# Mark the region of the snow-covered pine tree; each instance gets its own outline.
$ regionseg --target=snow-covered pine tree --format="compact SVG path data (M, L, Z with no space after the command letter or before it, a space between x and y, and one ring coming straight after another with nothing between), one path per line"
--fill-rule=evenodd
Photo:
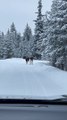
M11 24L10 31L11 32L16 32L16 30L14 22Z
M5 43L4 37L5 39L5 37L3 32L0 32L0 59L4 59L5 51L4 45Z
M0 39L1 39L0 44L1 45L0 48L0 58L4 58L4 59L8 58L17 57L22 57L21 49L22 49L21 43L22 45L21 34L19 33L17 33L14 23L13 22L11 26L9 31L9 28L5 36L2 31L2 34L1 32Z
M15 49L16 49L15 54L16 57L21 58L22 58L22 41L21 34L19 33L17 33L16 38Z
M60 0L53 0L51 9L50 18L49 32L49 45L50 45L49 49L49 53L51 60L51 64L54 66L56 66L56 63L59 55L58 48L59 50L59 45L60 45L58 37L60 33L59 22L59 18L60 12L59 8L61 4Z
M36 12L37 16L37 19L35 21L35 32L34 45L34 55L37 59L41 59L41 46L42 42L43 38L42 40L43 29L44 21L42 13L42 0L39 0L38 3L38 12Z
M50 24L50 20L49 15L50 17L50 12L46 12L45 16L44 17L44 31L42 37L43 35L42 39L43 37L42 46L42 59L45 60L50 60L50 56L49 55L50 51L49 50L50 46L49 42L49 38Z
M4 40L5 38L4 47L5 58L11 58L13 56L12 45L12 41L10 39L10 33L9 28L6 34Z
M33 44L32 46L33 42L33 38L31 29L28 25L27 23L23 36L23 58L25 56L29 57L32 56L33 52L32 54L33 50L32 52L33 46L32 48Z
M59 17L59 23L60 33L58 37L59 42L60 46L59 44L59 50L58 48L59 52L59 56L57 62L58 60L57 64L59 62L61 66L60 67L65 70L67 71L67 0L60 0L61 5L59 7L60 12Z
M67 0L53 0L51 11L50 20L51 18L50 22L49 37L50 50L51 62L53 66L56 66L62 69L67 70Z
M15 27L15 24L13 22L10 27L10 39L11 43L12 55L13 53L12 57L16 57L16 50L17 38L17 31Z

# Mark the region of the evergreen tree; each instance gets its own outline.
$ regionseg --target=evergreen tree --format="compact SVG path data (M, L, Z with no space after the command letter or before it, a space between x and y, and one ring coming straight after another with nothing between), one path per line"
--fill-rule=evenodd
M11 43L12 55L12 57L16 57L16 53L15 55L16 52L16 48L17 40L17 31L13 22L10 27L10 35L9 35Z
M59 45L58 37L60 33L59 22L59 18L60 12L59 7L61 4L60 5L60 0L55 1L57 0L53 0L51 11L50 18L49 32L49 45L50 45L49 49L49 53L51 60L52 65L55 66L56 66L56 62L58 58L59 54L57 53L59 53L58 51L59 47L58 49Z
M5 58L9 58L13 57L13 53L12 46L11 34L8 28L7 34L5 36L5 46L4 44L5 48Z
M17 33L15 46L15 56L21 58L22 58L22 43L21 34L19 33Z
M31 29L28 25L27 23L23 36L23 44L22 42L23 46L23 56L28 56L28 57L32 56L32 51L33 47L32 49L33 40L32 38L33 38Z
M20 33L17 33L14 23L13 22L11 26L9 31L9 28L6 35L5 34L3 45L4 43L3 48L4 50L3 55L4 53L3 57L6 58L19 57L21 57L21 37ZM1 49L2 49L2 48L1 47Z
M65 70L67 70L67 0L61 0L61 4L59 8L60 12L59 18L59 22L60 34L58 37L60 46L59 47L59 56L57 61L60 61L61 65L61 68Z
M43 38L42 39L43 29L44 21L42 13L42 0L39 0L38 5L38 12L36 13L37 15L37 19L35 21L35 34L34 45L34 49L35 53L34 53L36 57L36 58L41 59L41 46Z
M14 22L11 24L10 31L11 32L16 32L16 30Z
M49 34L49 42L50 48L49 48L51 60L52 65L55 66L59 67L59 68L67 70L67 33L66 35L67 31L67 15L66 10L67 12L67 6L66 8L67 4L67 1L65 0L53 0L51 11L50 18Z
M46 12L45 16L44 17L44 31L42 37L43 39L41 47L42 45L42 59L45 60L50 60L50 54L49 56L50 51L49 50L50 46L49 42L49 38L50 34L49 36L50 28L50 20L49 15L50 17L50 12Z
M4 46L5 42L4 39L4 35L1 31L0 33L0 59L3 59L5 54L5 50Z

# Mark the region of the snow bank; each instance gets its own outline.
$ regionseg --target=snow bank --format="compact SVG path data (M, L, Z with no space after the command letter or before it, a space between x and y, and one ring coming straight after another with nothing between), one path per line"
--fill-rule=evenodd
M40 98L44 99L49 98L55 98L62 95L66 95L67 93L67 72L65 72L56 68L52 67L53 66L49 66L49 62L45 61L34 61L34 64L32 65L26 65L25 61L22 59L15 59L17 58L14 59L0 60L0 98L30 98L30 99L33 98L33 99L36 98Z

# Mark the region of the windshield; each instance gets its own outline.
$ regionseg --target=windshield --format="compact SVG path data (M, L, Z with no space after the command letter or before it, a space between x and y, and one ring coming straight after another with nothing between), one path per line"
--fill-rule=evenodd
M66 97L67 93L67 1L65 0L14 0L0 0L0 99L10 99L27 99L48 100L52 100L61 98Z

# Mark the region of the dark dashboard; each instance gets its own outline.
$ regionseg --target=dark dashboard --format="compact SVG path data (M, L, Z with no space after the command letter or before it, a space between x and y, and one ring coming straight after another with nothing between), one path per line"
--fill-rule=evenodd
M11 100L1 100L0 103L0 120L67 120L67 103L65 102L61 102L53 101L55 102L50 101L46 101L30 100L13 100L15 101Z

